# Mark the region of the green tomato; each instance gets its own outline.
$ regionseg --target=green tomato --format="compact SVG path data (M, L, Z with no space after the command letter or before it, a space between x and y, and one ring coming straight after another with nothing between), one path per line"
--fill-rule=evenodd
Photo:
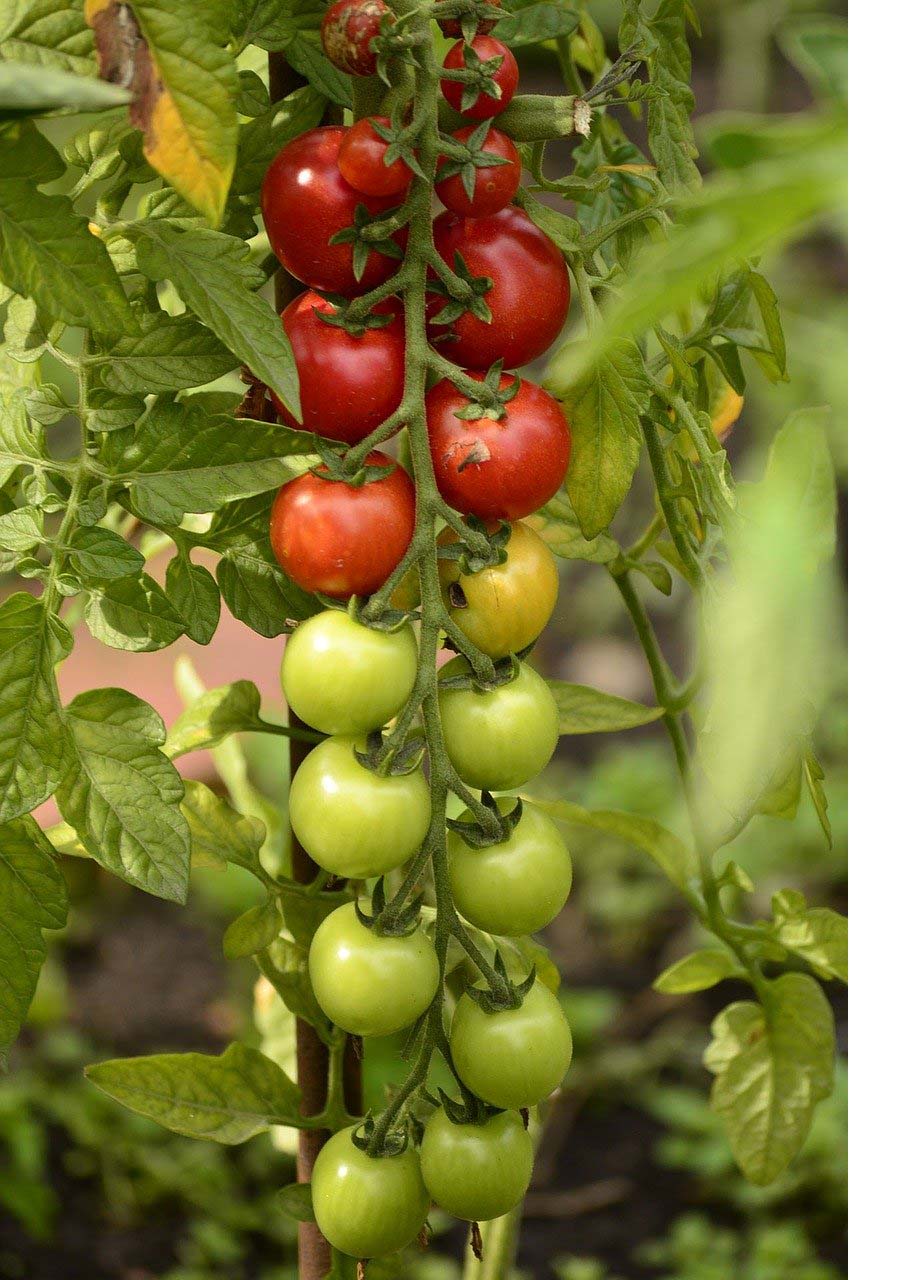
M571 1062L572 1042L568 1024L557 999L540 981L536 981L519 1008L487 1013L467 994L461 997L456 1007L451 1027L450 1047L457 1072L468 1088L484 1101L502 1109L519 1109L532 1107L547 1098L561 1083Z
M329 737L310 751L299 767L292 782L289 797L290 819L296 838L318 864L332 874L355 880L381 875L404 863L418 851L429 829L431 808L429 788L420 769L401 776L378 776L360 764L353 752L364 749L364 741L351 737Z
M451 1121L440 1106L427 1123L420 1150L420 1161L423 1178L432 1200L448 1214L469 1221L486 1221L503 1215L520 1203L529 1185L533 1167L533 1144L520 1116L514 1111L506 1111L493 1116L483 1123L458 1124Z
M417 1019L429 1006L436 992L439 980L439 968L434 946L421 928L407 936L383 936L364 926L358 918L354 903L348 903L334 911L323 920L313 936L308 962L310 978L317 1001L331 1021L350 1034L362 1036L385 1036L400 1030Z
M469 689L442 689L439 696L440 713L445 743L452 765L468 786L494 791L505 791L521 786L541 771L552 757L559 736L559 717L557 705L547 684L530 666L520 662L518 674L512 681L488 691ZM440 677L467 674L471 669L466 659L459 657L447 663L440 671Z
M292 633L286 645L281 666L281 683L286 700L300 719L325 734L360 734L382 727L402 709L413 687L417 669L417 648L412 628L408 624L393 633L365 627L343 611L330 608L302 622Z
M311 1184L315 1220L324 1237L338 1250L355 1258L373 1258L398 1251L413 1240L421 1230L429 1209L430 1199L422 1180L418 1153L411 1146L399 1155L371 1157L352 1143L355 1127L338 1131L321 1149L313 1167Z
M473 848L454 830L448 834L449 865L452 893L457 910L469 922L490 933L503 936L519 936L536 932L546 926L561 910L568 896L572 880L572 867L569 853L556 826L543 812L525 804L520 818L508 839L487 847ZM511 800L501 799L497 803L502 813L515 807ZM461 816L461 821L471 821L472 814L466 810Z

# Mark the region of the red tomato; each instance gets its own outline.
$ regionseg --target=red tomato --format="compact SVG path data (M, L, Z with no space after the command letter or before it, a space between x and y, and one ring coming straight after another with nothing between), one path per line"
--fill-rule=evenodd
M447 38L456 39L461 38L461 19L450 18L439 20L439 25L442 32ZM496 24L496 19L482 19L477 27L477 34L488 34ZM487 3L495 7L501 7L501 0L486 0ZM435 0L438 4L440 0Z
M377 67L377 55L371 48L371 41L379 34L382 17L390 12L383 0L337 0L325 13L321 26L321 39L326 56L337 68L349 74L367 76L375 74Z
M279 415L287 425L353 444L362 440L396 410L404 394L405 338L399 303L387 301L374 310L399 312L387 326L365 330L359 337L320 319L318 312L334 313L335 307L320 295L311 291L293 300L281 315L294 354L300 385L303 423L298 422L282 402L273 395Z
M440 85L443 96L452 108L469 119L478 120L487 119L498 115L505 110L514 95L519 79L518 65L512 52L501 42L487 35L479 35L472 41L472 48L482 63L501 56L502 62L493 75L494 82L500 87L500 98L481 92L472 106L462 110L462 95L467 86L459 81L448 80L444 76L445 70L465 70L465 43L462 39L450 49L443 62L443 77Z
M468 398L445 380L432 387L426 399L429 440L437 484L442 497L457 510L487 520L517 521L537 510L555 494L565 477L570 455L570 432L563 412L557 401L538 385L523 379L515 397L506 403L504 417L464 420L455 415L468 404ZM500 390L515 383L514 375L504 374L500 380ZM479 382L482 375L472 374Z
M279 152L268 169L262 186L262 210L265 227L273 250L285 269L310 286L352 297L365 292L389 278L399 266L395 259L372 250L360 281L354 276L352 244L329 244L334 234L353 223L356 207L362 203L372 215L395 206L395 198L369 197L349 186L338 169L338 155L346 130L338 125L313 129L292 141Z
M487 218L465 219L451 213L440 214L434 221L434 242L444 260L454 269L456 254L460 254L472 276L492 278L492 288L483 296L493 315L488 324L467 311L433 339L435 347L459 365L484 371L501 358L507 368L516 368L537 358L553 343L564 325L570 302L569 272L557 245L518 208L510 206ZM442 302L433 301L429 316L441 308Z
M359 120L347 130L338 153L338 166L345 180L357 190L371 196L385 196L403 193L409 185L413 175L407 164L400 157L387 166L383 160L390 145L374 130L373 121L387 128L392 124L388 117L377 116Z
M437 182L435 189L438 198L449 210L466 217L482 217L494 214L510 203L519 185L521 174L521 160L517 149L509 136L491 127L482 145L482 153L502 158L508 163L487 167L475 166L474 196L469 197L461 172ZM455 131L452 136L456 141L465 143L474 130L470 125Z
M318 470L293 479L279 490L272 509L270 532L272 548L280 566L301 588L341 599L353 595L367 596L378 589L386 580L408 548L415 526L415 490L409 475L387 455L374 450L366 460L373 466L394 465L394 470L382 478L356 487L321 477Z

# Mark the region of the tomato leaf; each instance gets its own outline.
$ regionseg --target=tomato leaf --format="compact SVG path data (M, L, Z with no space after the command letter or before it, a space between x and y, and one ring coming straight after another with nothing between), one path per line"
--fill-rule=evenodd
M705 948L689 954L665 969L653 983L654 989L665 994L686 994L708 989L725 979L741 974L741 970L729 952L713 948Z
M234 959L252 956L269 946L277 938L282 926L282 919L279 904L275 897L269 896L265 903L255 905L231 922L224 934L223 949L226 958Z
M33 69L73 73L81 77L92 77L96 71L92 36L84 18L82 0L9 0L0 11L0 58L8 60L17 76ZM57 106L68 105L65 101L51 104Z
M167 647L183 634L185 629L183 621L157 582L146 573L93 584L90 588L85 610L85 622L94 638L111 647L132 652L148 652Z
M186 633L195 643L205 645L211 641L217 627L220 615L221 598L217 584L209 570L177 555L169 562L166 573L166 594L183 621Z
M86 1077L106 1094L140 1115L147 1116L167 1128L190 1137L206 1139L229 1145L239 1144L277 1124L300 1127L300 1096L298 1088L277 1065L258 1051L234 1042L218 1057L198 1053L168 1054L113 1060L86 1067Z
M570 504L562 495L558 495L538 511L525 520L541 537L555 554L565 559L579 559L600 564L610 563L619 553L619 545L610 537L602 533L591 539L587 539L582 535L578 522Z
M191 842L191 858L193 866L223 871L229 863L249 869L257 865L259 858L259 850L266 839L266 828L258 818L239 814L225 799L216 795L201 782L187 779L181 810L188 823Z
M555 4L533 3L516 9L514 13L508 13L496 24L495 37L503 43L513 49L569 35L579 26L579 14L572 9Z
M560 718L559 729L560 735L589 733L616 732L651 723L665 715L662 707L651 707L585 686L557 680L548 680L548 685L556 700Z
M192 751L209 749L234 733L256 731L261 725L259 690L251 681L241 680L220 687L209 689L183 711L171 727L164 748L166 754L172 759Z
M213 381L236 367L237 359L217 337L190 314L174 317L160 312L140 316L137 333L102 339L98 345L98 354L85 362L97 368L100 381L110 390L122 394L146 394L192 387Z
M293 1183L280 1189L277 1193L278 1204L282 1211L295 1220L309 1222L315 1221L312 1199L312 1189L309 1183Z
M846 918L830 908L808 908L804 894L794 890L783 890L773 894L772 909L774 918L773 936L784 947L810 964L818 976L825 979L837 978L844 982L848 981L848 924Z

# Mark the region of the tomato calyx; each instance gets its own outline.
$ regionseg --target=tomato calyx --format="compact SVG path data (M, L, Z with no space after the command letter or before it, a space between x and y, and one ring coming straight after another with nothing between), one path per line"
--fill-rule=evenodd
M393 462L378 464L365 461L355 472L350 472L345 465L345 454L327 440L314 436L314 446L322 464L310 472L315 478L331 482L342 482L352 488L357 488L383 479L394 472L397 464Z
M520 661L516 655L511 654L493 663L493 675L488 679L483 678L472 669L466 673L441 677L438 682L439 690L472 690L476 692L489 692L513 682L520 674Z
M331 307L313 307L314 313L321 322L334 327L340 328L352 336L361 338L366 331L385 328L396 319L394 310L372 311L363 316L358 309L352 308L351 300L337 294L325 294L325 298Z
M507 813L501 812L495 799L489 791L483 790L481 796L481 802L495 820L495 827L492 823L486 830L479 821L469 821L451 818L446 821L448 829L458 834L462 840L472 848L477 849L491 847L508 840L520 821L523 813L523 802L519 797L514 807Z
M502 88L495 78L496 73L500 69L507 54L503 45L503 53L482 60L471 42L464 41L462 53L464 68L460 69L448 67L444 69L443 80L463 84L459 109L463 115L476 105L481 95L499 102L503 94Z
M397 220L396 215L400 213L401 207L372 215L364 204L359 203L354 210L354 222L333 235L329 241L329 245L351 244L353 256L352 264L355 280L360 281L366 268L369 255L373 251L397 260L403 259L403 250L392 237L406 222Z
M448 300L441 310L430 318L430 323L436 326L444 326L452 324L468 311L484 323L492 323L492 313L484 297L493 287L492 277L476 277L472 275L461 253L456 251L454 255L453 273L468 286L462 297L456 297L440 280L428 280L426 291L440 295Z
M476 516L469 516L464 520L467 527L485 537L486 545L480 550L460 539L437 543L437 559L457 561L462 572L470 575L504 563L507 558L506 548L511 535L511 525L504 522L491 532ZM452 602L455 607L464 607L468 601L453 598ZM467 461L479 461L482 459L470 458Z
M459 1082L463 1100L459 1102L450 1097L440 1086L437 1091L438 1097L434 1097L427 1089L423 1095L436 1106L441 1106L448 1119L455 1125L482 1125L495 1115L500 1113L499 1109L486 1104L469 1090L463 1083Z
M365 911L355 899L355 911L358 919L363 926L384 937L407 937L415 933L420 923L423 898L419 895L392 913L386 910L386 899L384 887L384 880L381 876L372 890L370 911Z
M500 359L492 365L483 379L479 384L485 388L486 393L483 399L471 400L463 408L456 410L454 416L462 420L471 421L486 419L501 420L506 414L506 406L519 392L521 385L521 378L514 374L510 384L501 388L500 384L504 362ZM485 460L468 455L459 463L458 470L462 471L471 463Z
M485 988L469 986L464 993L488 1014L519 1008L537 980L537 972L533 965L525 978L519 983L515 983L509 978L505 961L500 950L496 949L493 964L493 974L498 979L495 985Z
M463 142L445 139L443 143L444 153L450 157L437 174L435 181L439 182L459 174L469 200L474 198L477 169L509 165L507 157L494 155L484 151L484 145L493 123L492 118L481 122Z
M486 3L482 0L437 0L434 16L447 37L457 38L459 34L468 42L472 41L477 33L486 34L493 30L496 24L503 16L500 0L495 0L495 3Z
M381 120L374 117L369 117L369 124L377 136L389 145L382 160L385 166L390 167L398 160L402 160L418 179L426 178L416 156L413 144L417 136L417 130L412 120L409 124L403 120L400 106L395 106L388 125L383 124Z
M399 748L390 751L386 740L381 730L375 730L367 735L365 751L354 748L354 754L359 763L365 768L378 776L389 777L405 776L414 772L420 766L425 750L425 742L420 738L410 738Z
M394 1129L384 1134L378 1150L375 1146L376 1130L377 1126L372 1114L368 1113L362 1122L351 1135L351 1143L372 1158L394 1157L403 1154L409 1143L409 1134L405 1128Z

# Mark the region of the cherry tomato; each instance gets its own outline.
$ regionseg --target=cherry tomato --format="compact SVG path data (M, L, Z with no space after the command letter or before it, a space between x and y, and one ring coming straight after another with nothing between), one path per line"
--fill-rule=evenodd
M289 637L281 663L281 682L284 695L291 708L305 723L325 734L361 734L382 727L402 709L413 687L417 669L417 647L412 628L406 624L394 631L383 631L364 626L342 610L328 609L302 622Z
M272 248L281 263L292 275L313 287L351 297L366 292L389 278L397 270L398 262L392 257L371 250L359 281L354 273L352 244L330 244L333 235L353 224L357 205L363 205L370 214L378 214L396 205L396 197L372 197L358 191L345 181L338 167L338 153L346 131L338 125L312 129L285 146L272 161L263 182L261 202L264 223Z
M537 358L553 343L564 325L570 302L568 269L557 245L518 208L510 206L487 218L464 219L447 212L434 220L434 243L447 264L455 269L456 254L460 254L472 276L492 278L493 285L484 298L493 316L489 324L467 311L435 338L433 343L453 361L468 368L486 370L500 358L507 368L516 368Z
M281 568L303 589L339 598L373 593L384 583L410 544L415 522L415 499L413 482L404 470L387 455L375 450L366 458L369 466L393 466L391 473L358 486L323 478L324 467L296 478L280 488L272 508L270 532L272 549Z
M511 682L483 692L473 689L441 689L439 696L440 712L445 743L453 767L468 786L493 791L507 791L523 785L542 770L551 758L558 740L558 708L546 683L528 664L520 663L518 675ZM440 671L440 678L469 673L470 667L465 658L458 657L447 663Z
M484 520L516 520L535 512L557 492L565 477L572 448L568 424L559 403L542 388L523 378L516 395L504 405L503 417L458 418L470 401L446 379L436 384L426 397L428 431L436 480L442 497L459 512L474 514ZM500 391L515 384L515 376L503 373L499 383Z
M355 880L381 875L401 865L417 852L428 830L430 819L430 800L428 784L419 768L409 774L380 776L363 766L353 752L364 749L364 741L354 737L341 736L327 738L306 755L291 783L289 801L291 825L299 841L315 861L331 874Z
M462 20L455 18L439 19L439 25L442 32L447 38L456 39L460 38L462 33L461 28ZM477 26L477 34L488 34L496 24L496 19L482 19ZM486 0L487 3L497 8L501 7L501 0ZM435 0L438 4L440 0Z
M570 1029L557 999L540 981L536 981L524 998L520 1008L487 1013L466 993L458 1000L451 1027L450 1047L458 1075L473 1093L491 1105L505 1109L529 1108L543 1101L561 1084L571 1062L572 1044Z
M441 1106L433 1114L426 1126L420 1149L420 1163L424 1182L433 1201L448 1214L469 1221L487 1221L505 1214L519 1204L528 1188L533 1168L533 1144L520 1116L513 1110L491 1116L486 1122L461 1124L451 1121Z
M322 45L328 60L341 71L358 76L371 76L377 71L377 55L370 44L380 31L382 18L391 11L382 0L337 0L325 13L321 26Z
M508 163L491 166L474 166L475 179L473 196L468 194L462 173L455 174L436 182L436 194L446 208L464 217L478 217L492 215L510 203L519 187L522 166L519 153L510 137L495 128L490 128L481 148L483 154L504 159ZM455 131L452 136L458 142L465 143L474 131L470 125Z
M312 1171L312 1195L315 1220L323 1236L339 1251L356 1258L370 1258L396 1252L412 1241L420 1232L429 1209L430 1199L422 1180L418 1153L411 1146L398 1155L369 1156L351 1141L357 1128L351 1127L334 1134L319 1152Z
M337 308L317 293L310 291L291 302L281 315L294 354L300 386L303 423L298 422L282 402L273 395L279 415L288 426L310 430L322 436L354 444L364 439L398 408L404 393L405 345L404 325L397 302L381 303L375 311L393 311L393 319L383 327L367 328L357 336L320 318L319 313L333 314Z
M335 910L322 921L313 937L308 959L308 969L315 996L322 1010L335 1025L352 1035L367 1036L389 1036L412 1023L428 1008L436 992L439 980L439 967L433 944L421 928L407 936L381 936L361 923L351 902Z
M500 96L496 98L482 91L470 107L462 109L463 94L468 87L465 83L444 78L446 70L460 71L465 69L465 43L462 39L450 49L443 62L442 80L440 86L443 96L452 108L467 118L475 120L482 120L497 116L505 110L514 95L519 79L518 65L511 51L499 41L489 35L479 35L470 43L480 62L484 63L496 58L503 59L493 75L493 80L500 90Z
M538 534L525 524L514 524L506 547L507 557L504 563L470 574L463 572L456 560L439 560L439 573L448 612L471 642L494 659L520 652L537 639L552 615L558 592L558 573L553 555ZM438 540L440 544L455 541L457 536L447 529Z
M374 122L386 128L391 126L390 118L378 116L360 119L348 129L339 151L338 166L345 180L359 191L372 196L388 196L403 193L410 184L413 174L403 159L397 158L390 164L386 164L384 159L390 144L374 129Z
M477 848L470 845L454 830L448 834L449 866L453 898L458 911L468 921L484 931L501 936L520 936L537 932L552 921L565 904L571 886L572 868L569 853L556 826L544 813L530 805L524 805L518 822L507 839L493 845ZM513 801L501 798L497 802L501 812L507 812L514 807ZM461 814L461 821L471 821L470 811Z

